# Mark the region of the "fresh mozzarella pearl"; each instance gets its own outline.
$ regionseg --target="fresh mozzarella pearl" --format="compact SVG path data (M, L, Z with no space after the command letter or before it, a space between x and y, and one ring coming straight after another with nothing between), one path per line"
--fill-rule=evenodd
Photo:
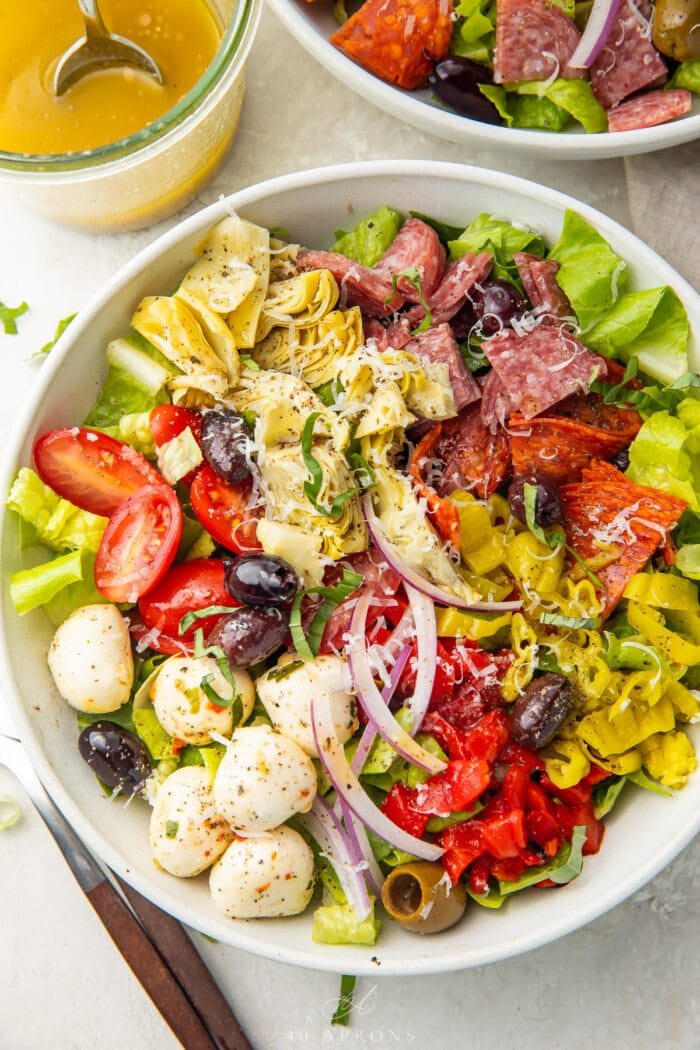
M317 791L317 777L311 760L296 743L265 725L240 728L236 730L217 771L214 783L214 796L218 810L234 830L255 833L275 828L296 813L309 811Z
M151 692L156 717L168 734L195 745L206 745L212 741L212 732L230 737L233 724L232 707L218 707L210 701L201 686L202 681L206 676L213 675L208 684L224 700L230 700L233 695L233 687L223 676L214 657L206 656L201 658L185 657L174 657L164 663ZM255 691L251 677L245 670L232 671L243 707L243 721L249 717L254 705Z
M172 773L158 790L150 822L150 840L156 862L170 874L181 877L197 876L219 858L233 837L231 830L216 810L208 771L200 766L185 766Z
M215 906L233 919L281 917L296 914L305 909L312 895L314 879L314 860L312 851L300 834L288 826L281 826L263 835L234 840L212 869L210 876L210 888Z
M127 623L115 605L109 604L86 605L72 613L56 630L48 652L48 664L59 691L72 707L90 713L107 713L117 710L129 699L134 673L133 660Z
M338 737L342 744L348 741L358 727L355 698L349 687L349 674L346 660L336 655L322 655L311 661L306 662L280 677L275 677L290 661L289 657L283 657L275 668L257 680L258 694L274 727L296 742L311 757L318 757L311 724L310 705L314 697L327 697Z

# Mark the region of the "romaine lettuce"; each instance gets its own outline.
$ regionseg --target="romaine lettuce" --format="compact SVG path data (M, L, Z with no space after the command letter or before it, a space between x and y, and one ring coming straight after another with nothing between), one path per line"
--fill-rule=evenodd
M700 407L700 403L686 398L678 407L678 416L666 411L654 413L646 420L629 449L630 463L626 475L634 482L656 488L685 500L693 511L700 511L700 456L697 451L700 437L700 421L693 425L693 416L684 406L690 405ZM688 428L687 422L692 425L692 430Z
M518 283L517 268L513 260L513 252L527 251L540 257L544 255L545 245L541 235L530 229L510 223L488 213L482 213L463 231L457 239L449 242L449 259L454 260L469 252L476 254L485 251L491 251L494 257L494 265L491 276L495 278L503 278L514 283Z
M329 944L348 944L375 945L380 929L380 921L374 916L374 906L365 920L359 921L355 910L348 904L334 904L318 907L314 913L312 931L312 940L318 943Z
M108 519L79 509L59 496L43 483L37 474L29 468L21 468L10 490L6 503L9 509L15 512L35 529L38 542L60 552L68 550L82 550L97 551Z
M351 232L335 230L336 242L333 246L332 251L341 253L362 265L371 267L376 264L395 238L403 219L400 213L383 205L370 217L357 225Z
M667 86L669 88L683 88L700 95L700 59L695 60L687 60L680 63Z
M568 296L581 328L585 333L605 314L616 301L626 279L626 263L614 253L606 240L580 216L572 210L567 209L560 238L549 252L548 257L561 263L556 280Z
M16 571L10 578L10 595L18 615L23 615L35 608L46 603L65 587L83 578L82 551L74 551L28 569Z
M549 84L541 81L525 81L506 85L507 92L522 96L535 98L540 102L547 100L565 114L564 124L569 117L579 122L588 134L607 130L607 114L596 98L589 81L580 78L572 79L558 78ZM513 121L518 126L522 126L517 119Z
M493 62L493 53L495 41L496 7L496 0L460 0L455 6L455 13L458 17L454 28L449 53L465 57L484 66L491 66Z

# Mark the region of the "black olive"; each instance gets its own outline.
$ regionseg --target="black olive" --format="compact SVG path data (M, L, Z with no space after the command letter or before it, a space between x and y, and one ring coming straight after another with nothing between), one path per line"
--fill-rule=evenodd
M80 734L78 744L80 754L97 776L109 787L134 793L140 791L152 771L151 759L146 748L140 739L124 728L109 720L99 720L84 728Z
M511 729L512 738L517 743L526 748L534 750L541 748L551 741L573 707L574 699L571 687L565 676L552 673L548 673L534 680L515 704L512 712Z
M479 84L493 84L488 69L466 58L458 56L450 56L438 62L428 78L428 83L438 98L461 114L486 123L501 124L502 119L495 105L483 95L479 88Z
M207 463L219 476L232 483L241 481L251 474L249 451L249 444L253 435L241 415L230 409L206 411L202 418L201 443L202 453Z
M271 555L252 553L226 563L224 581L226 589L233 597L250 606L263 606L280 605L293 600L298 590L299 580L292 566L282 558Z
M215 645L221 648L232 667L247 667L267 657L280 648L286 639L289 627L289 616L278 607L268 606L266 607L243 607L227 615L222 616L210 633L207 640L207 645Z
M534 473L529 475L521 475L513 479L508 490L508 502L512 513L520 522L526 522L525 495L525 484L536 488L534 522L543 528L558 524L563 521L563 512L557 484L551 479L543 475Z

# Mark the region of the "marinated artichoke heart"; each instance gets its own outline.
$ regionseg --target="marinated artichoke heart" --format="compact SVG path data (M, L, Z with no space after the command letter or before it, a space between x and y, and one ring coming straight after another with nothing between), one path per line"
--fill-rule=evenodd
M395 382L408 409L423 418L438 420L450 418L457 414L446 364L423 362L415 355L403 350L388 349L382 353L375 345L369 344L360 349L352 357L344 358L338 370L338 379L344 390L338 400L350 410L355 406L359 412L370 402L375 389L387 382Z
M203 302L209 309L225 318L237 348L250 349L254 344L257 327L268 290L270 275L270 237L269 230L229 215L217 225L197 248L197 260L187 273L178 290Z
M321 506L330 507L335 497L357 486L344 454L349 435L348 424L326 408L315 393L299 378L281 372L264 370L257 373L244 372L239 386L230 397L230 403L239 411L252 412L256 417L253 451L256 456L262 497L267 517L258 527L258 537L267 553L274 553L288 560L308 585L318 583L329 559L337 560L347 554L367 549L367 535L358 493L344 500L337 516L331 518L317 512L307 497L304 485L312 480L303 460L301 442L305 424L311 414L317 413L311 451L322 472L323 481L316 500Z
M282 325L303 329L313 326L336 306L339 296L338 285L330 271L322 269L304 272L283 280L272 282L269 286L258 325L256 336L256 342L264 339L275 326Z
M340 360L354 354L363 343L362 317L358 306L345 310L331 310L316 323L309 327L300 329L295 325L277 326L253 349L253 357L261 367L290 373L298 376L313 389L319 387L335 378Z
M167 383L176 404L209 405L225 396L231 385L231 377L237 378L240 367L236 350L232 349L230 371L209 343L201 326L185 302L176 297L154 296L143 298L132 319L133 328L159 350L183 373L175 376Z

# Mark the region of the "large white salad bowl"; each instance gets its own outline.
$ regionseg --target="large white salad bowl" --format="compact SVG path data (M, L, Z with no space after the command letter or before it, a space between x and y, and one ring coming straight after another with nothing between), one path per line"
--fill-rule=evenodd
M8 513L2 522L1 552L3 619L0 640L2 687L14 721L37 770L61 809L88 845L102 859L143 894L187 924L223 942L282 962L344 973L367 974L423 974L464 968L503 959L545 944L593 920L635 891L675 857L700 829L700 775L692 776L687 788L670 799L631 788L610 817L601 853L586 859L581 877L562 889L520 893L499 912L472 906L461 924L437 936L418 937L386 920L376 947L318 945L311 941L311 912L295 919L230 921L213 909L205 877L182 881L156 870L149 850L146 803L108 801L78 753L75 714L56 693L45 659L52 631L41 610L19 619L9 599L8 577L27 563L19 548L16 523ZM191 263L193 249L206 231L231 209L257 223L289 229L292 238L314 247L330 246L336 226L348 227L384 203L407 213L414 209L459 226L485 210L540 229L551 244L559 234L565 209L571 206L597 228L628 263L631 288L671 284L685 304L694 330L700 333L700 297L656 254L606 216L555 191L501 173L457 165L406 161L381 161L291 174L244 190L214 204L173 228L120 270L83 309L44 366L3 461L0 482L5 492L18 466L30 463L33 440L46 429L80 423L94 400L106 371L104 348L109 340L128 331L130 318L141 296L169 292Z
M330 0L266 0L275 14L297 41L312 57L349 88L371 103L420 130L471 148L495 148L536 158L549 157L553 160L588 160L623 156L660 150L700 138L700 98L693 96L692 110L680 119L650 128L614 133L607 132L587 134L578 123L561 133L513 128L476 121L446 108L435 98L429 88L408 91L384 81L353 61L329 41L338 26ZM465 151L465 160L471 156Z

